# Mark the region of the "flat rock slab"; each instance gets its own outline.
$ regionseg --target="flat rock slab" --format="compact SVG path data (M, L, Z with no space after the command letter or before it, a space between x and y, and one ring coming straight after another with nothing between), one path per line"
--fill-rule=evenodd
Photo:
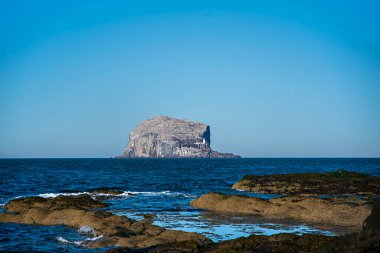
M370 202L357 198L319 198L307 196L292 196L276 198L267 200L259 198L240 195L228 195L217 193L208 193L194 200L190 203L193 207L201 209L220 212L239 213L257 215L270 218L274 218L295 219L299 221L303 221L320 224L354 227L360 229L364 220L369 216L372 206Z
M169 230L153 225L150 220L144 219L140 221L136 221L124 216L117 216L103 209L107 205L86 195L81 195L77 196L60 196L53 198L32 197L16 199L11 201L5 206L6 212L0 214L0 222L10 222L26 224L51 225L65 225L76 228L91 228L92 233L100 239L87 241L85 246L94 248L118 245L128 247L137 248L148 247L160 244L187 241L191 240L201 245L211 243L209 239L199 234L180 231Z
M300 194L323 195L358 195L369 196L380 195L380 178L360 173L350 172L343 170L337 170L339 171L324 173L312 173L290 174L280 174L257 176L259 175L248 175L232 186L233 189L237 189L247 191L265 194Z

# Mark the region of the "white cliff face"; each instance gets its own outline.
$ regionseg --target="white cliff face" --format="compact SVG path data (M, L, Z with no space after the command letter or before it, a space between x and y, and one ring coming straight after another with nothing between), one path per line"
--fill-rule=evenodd
M141 158L171 158L182 157L197 158L220 157L224 157L223 154L211 150L210 143L210 127L206 124L177 119L165 116L160 116L145 121L137 127L131 131L127 148L124 152L124 157L128 158L132 158L136 157Z

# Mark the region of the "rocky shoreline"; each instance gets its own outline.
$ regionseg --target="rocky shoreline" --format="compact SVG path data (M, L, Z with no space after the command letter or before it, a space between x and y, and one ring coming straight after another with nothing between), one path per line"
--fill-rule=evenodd
M380 178L361 173L351 172L344 170L338 170L334 172L320 173L279 174L267 175L262 176L254 175L248 175L243 178L232 186L233 189L265 194L293 194L316 195L351 195L371 197L372 196L380 195Z
M144 219L140 221L136 221L124 216L117 216L103 209L108 205L92 198L88 195L80 195L78 196L60 196L53 198L31 197L16 199L11 201L5 205L5 213L0 214L0 222L11 222L24 224L47 225L64 225L76 228L87 227L91 228L95 237L99 239L87 241L85 246L95 248L112 246L117 245L132 248L142 248L160 244L188 241L194 241L200 245L206 244L212 242L207 238L199 234L180 231L169 230L153 225L150 219Z
M142 249L138 249L120 248L109 250L108 253L177 253L185 252L198 253L266 253L309 253L313 252L320 253L331 253L335 252L350 253L377 253L380 249L380 199L375 199L370 216L364 220L362 231L338 237L331 237L320 235L305 234L301 236L290 234L279 234L270 236L252 235L248 237L243 237L218 243L213 243L200 245L193 241L175 243L171 243L163 245L158 245Z
M151 224L150 216L140 221L135 221L124 216L117 216L103 209L108 205L92 198L88 195L80 195L76 196L58 196L53 198L31 197L16 199L11 201L5 206L6 212L0 215L0 222L10 222L34 225L65 225L75 228L88 230L94 239L83 242L82 246L93 248L102 248L112 246L119 246L106 252L110 253L125 252L202 252L244 252L248 249L255 248L257 252L311 252L333 240L332 237L321 235L309 235L279 234L271 236L261 236L253 235L219 243L214 243L203 235L173 230L168 230Z
M269 199L263 199L239 195L228 195L217 193L208 193L190 202L193 207L213 212L240 213L265 217L274 217L282 219L291 219L313 224L328 224L334 226L345 226L356 229L356 233L335 237L313 234L296 235L292 234L278 234L270 236L256 235L215 243L201 234L166 229L152 224L153 215L145 215L143 220L137 221L124 216L118 216L106 210L108 204L101 201L105 197L95 198L96 194L118 197L123 191L108 189L100 189L87 194L66 196L62 195L51 197L30 197L14 199L4 206L5 212L0 214L0 222L9 222L25 224L48 225L64 225L82 230L88 231L94 239L84 241L82 246L92 248L117 247L109 250L108 253L127 252L195 252L341 252L378 252L380 248L380 198L378 198L378 187L375 183L378 178L356 173L338 171L333 173L315 174L311 178L316 181L323 182L323 178L328 177L325 191L315 183L307 187L306 182L310 181L310 173L285 175L281 182L283 195L286 188L287 196ZM257 181L273 183L273 177L277 182L282 178L276 175L250 177L249 190L268 191L268 184L257 185ZM330 189L335 189L332 193L342 195L333 197L320 196L322 191L324 195ZM348 182L352 183L351 188L345 191L343 185ZM294 182L298 183L299 187L295 189ZM366 189L361 187L366 182ZM366 194L362 196L363 190Z
M240 195L228 195L217 193L208 193L194 200L189 203L195 208L212 211L249 214L261 216L268 218L292 219L312 223L346 226L351 226L360 229L364 220L368 217L371 211L372 203L358 198L320 198L301 196L292 196L269 199L270 200Z

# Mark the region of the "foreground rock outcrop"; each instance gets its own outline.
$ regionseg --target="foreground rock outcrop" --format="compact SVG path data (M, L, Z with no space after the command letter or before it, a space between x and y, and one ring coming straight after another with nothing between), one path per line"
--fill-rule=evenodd
M363 224L363 229L359 232L346 235L334 238L331 242L317 249L317 253L332 253L336 252L355 253L376 253L380 252L380 200L378 197L374 202L372 210L370 216L366 218Z
M247 191L266 194L298 194L321 195L355 195L372 196L380 194L380 178L360 173L350 172L343 170L337 170L339 171L324 173L312 173L290 174L279 174L258 176L256 175L248 175L232 186L233 189L237 189Z
M218 243L200 245L194 241L187 241L164 244L157 245L145 248L134 249L128 248L118 248L107 251L109 253L179 253L183 252L194 253L269 253L333 253L337 252L348 253L375 253L380 252L380 199L375 199L373 202L371 213L364 221L362 231L337 237L331 237L320 235L305 234L300 236L292 234L279 234L268 236L252 235L248 237L243 237Z
M218 243L213 243L205 237L198 234L179 231L172 231L152 225L148 218L137 222L126 217L118 216L104 210L107 205L92 198L88 195L79 196L60 196L53 198L30 197L13 200L5 206L7 212L0 214L0 222L12 222L28 224L55 225L65 225L77 228L93 228L90 232L98 239L86 241L82 246L91 247L104 247L114 245L122 246L108 251L108 253L119 253L123 252L134 253L178 253L182 252L205 253L217 253L226 252L233 253L244 252L271 253L300 252L304 253L311 252L327 253L332 252L371 253L380 252L380 198L372 201L372 212L364 221L362 231L339 237L333 237L305 234L300 236L292 234L280 234L269 236L252 235L248 237L243 237ZM299 202L294 202L295 207Z
M269 218L277 218L292 219L321 224L329 224L345 226L351 226L360 228L365 218L368 217L371 211L371 203L358 198L319 198L303 196L290 196L270 199L268 200L259 198L240 195L226 195L218 193L208 193L190 202L193 207L206 210L222 212L239 213L258 215Z
M292 234L275 234L277 235L268 236L252 235L248 237L243 237L218 243L214 243L200 246L200 245L193 241L181 242L158 245L146 248L138 249L122 248L118 248L107 251L107 253L180 253L184 252L191 253L270 253L268 252L277 253L305 253L314 252L321 247L329 244L334 239L331 237L320 235L313 235L307 234L300 236Z
M228 153L220 153L211 149L210 144L210 139L211 135L210 130L210 126L206 125L206 124L177 119L165 116L160 116L145 121L137 127L131 131L128 145L122 157L129 158L180 158L184 157L189 158L236 158L240 156Z
M211 241L204 236L194 233L189 233L181 231L167 230L158 226L152 225L150 219L144 219L140 221L135 221L124 216L118 216L101 209L107 206L106 204L93 199L88 195L81 195L77 196L60 196L53 198L32 197L16 199L11 201L5 206L6 212L0 215L0 222L10 222L26 224L51 225L66 225L72 227L79 228L84 227L93 229L93 235L99 239L86 241L84 246L97 248L116 245L134 248L142 248L160 244L188 241L192 241L200 245L211 243Z
M110 250L109 253L173 253L187 252L198 253L262 253L309 253L313 252L320 253L332 253L336 252L349 253L375 253L380 252L380 199L375 199L370 216L366 218L363 224L363 229L359 232L337 237L328 237L321 235L311 235L305 234L301 236L290 234L280 234L269 236L264 236L252 235L245 238L243 237L218 243L207 244L201 246L195 242L191 241L163 244L141 249L137 249L121 248Z

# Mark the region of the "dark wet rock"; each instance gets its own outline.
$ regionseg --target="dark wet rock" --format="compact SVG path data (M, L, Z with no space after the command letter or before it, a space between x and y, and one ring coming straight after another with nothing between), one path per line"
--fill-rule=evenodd
M229 252L233 253L244 252L260 252L264 253L269 252L288 253L292 252L296 253L301 252L314 252L318 248L330 242L333 238L321 235L313 235L307 234L300 236L292 234L276 234L278 235L266 236L262 236L252 235L244 239L244 237L219 243L211 250L204 252L216 253Z
M201 246L193 241L189 241L179 242L162 245L158 245L147 248L139 249L120 248L107 251L109 253L169 253L167 252L174 253L186 252L197 253L229 253L252 252L263 253L270 252L285 253L292 252L296 253L303 252L313 252L318 248L329 243L334 238L321 235L309 235L307 234L300 236L292 234L276 234L278 235L264 236L252 235L248 237L243 237L218 243Z
M207 248L212 248L210 247L203 247L196 242L196 241L191 240L189 241L175 242L166 244L162 244L149 247L145 248L129 248L123 247L112 249L107 251L107 253L165 253L183 253L181 252L188 253L195 253L204 252L203 250Z
M129 142L123 156L118 158L205 158L235 158L240 157L229 153L220 153L211 149L210 144L211 133L210 132L210 126L202 123L198 123L186 120L177 119L165 116L160 116L145 121L131 131L129 138Z
M374 202L371 214L364 222L362 231L355 233L335 238L332 242L323 247L322 247L316 252L323 253L343 252L352 253L375 253L380 252L380 200L378 197Z
M380 195L380 178L360 173L345 171L347 170L337 170L339 171L324 173L312 173L290 174L279 174L258 176L256 175L248 175L232 186L233 189L237 189L259 193L268 194L300 194L323 195Z
M141 215L145 218L144 219L152 220L157 216L154 214L143 214Z
M107 204L93 199L88 195L84 194L82 195L72 196L68 196L60 195L54 198L45 198L37 196L35 197L28 197L16 199L12 201L5 205L5 209L9 212L20 213L24 213L28 210L33 207L39 208L43 208L48 211L53 211L67 209L74 209L85 210L91 208L102 208L107 207Z
M93 229L94 236L103 236L97 240L86 241L86 246L95 248L100 247L115 245L125 246L133 248L142 248L149 247L154 245L193 240L200 245L212 242L205 237L199 234L168 230L154 225L148 220L135 221L124 216L118 216L102 209L108 205L92 198L88 195L80 195L78 196L59 196L55 198L47 198L35 197L15 199L5 205L6 212L0 214L0 222L10 222L26 224L53 225L65 225L77 228L85 227Z
M115 195L119 195L124 193L124 191L120 190L110 189L106 189L107 188L103 189L99 189L89 192L92 194L98 194Z
M271 217L277 218L292 219L314 223L323 224L330 224L344 226L350 226L360 228L364 220L371 213L371 203L358 198L319 198L307 196L291 196L269 199L269 200L241 195L228 195L217 193L208 193L190 202L193 207L201 209L220 212L239 213L257 215L270 218Z

